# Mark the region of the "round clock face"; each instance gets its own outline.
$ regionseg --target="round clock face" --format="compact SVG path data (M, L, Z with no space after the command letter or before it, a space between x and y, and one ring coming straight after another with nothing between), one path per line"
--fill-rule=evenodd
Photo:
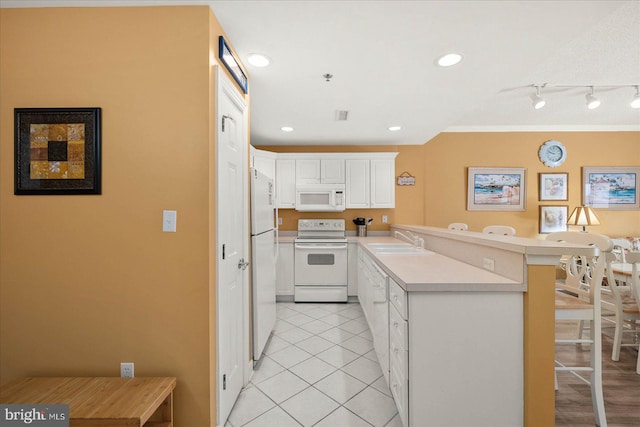
M560 141L551 140L544 143L540 148L539 155L540 159L546 166L551 167L556 167L561 165L565 161L567 153L566 149Z

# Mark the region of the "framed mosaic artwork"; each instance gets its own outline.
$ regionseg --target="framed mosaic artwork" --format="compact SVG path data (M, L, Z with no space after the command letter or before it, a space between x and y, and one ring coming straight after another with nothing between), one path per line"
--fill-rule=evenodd
M14 110L15 118L15 183L14 194L22 195L101 194L101 108L18 108Z

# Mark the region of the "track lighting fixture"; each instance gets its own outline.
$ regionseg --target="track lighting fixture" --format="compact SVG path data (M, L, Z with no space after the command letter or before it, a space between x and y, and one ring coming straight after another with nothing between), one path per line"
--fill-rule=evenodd
M601 101L595 95L595 85L559 85L547 83L543 83L541 84L533 84L529 86L536 88L536 93L531 95L530 98L535 109L540 109L544 107L546 103L544 98L542 98L541 93L542 88L551 88L554 94L560 92L583 88L589 89L589 92L585 96L587 109L592 110L597 108L601 105ZM603 92L625 88L635 88L635 94L630 103L631 108L640 108L640 85L634 84L627 84L625 85L598 85L597 88Z
M545 86L543 85L533 85L536 89L536 94L531 95L532 103L533 107L536 109L540 109L545 106L546 102L540 95L541 88Z
M591 110L599 107L601 103L599 99L595 97L594 92L594 88L595 87L591 86L591 93L586 94L586 102L587 108Z
M633 99L630 104L631 107L634 108L640 108L640 86L635 86L636 90L636 93Z

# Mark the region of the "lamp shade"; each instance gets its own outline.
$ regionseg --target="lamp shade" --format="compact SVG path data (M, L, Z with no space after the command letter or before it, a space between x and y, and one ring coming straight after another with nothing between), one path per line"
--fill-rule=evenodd
M568 225L579 225L583 226L583 231L587 232L586 231L586 225L600 225L600 222L594 211L588 206L582 206L574 208L567 222Z

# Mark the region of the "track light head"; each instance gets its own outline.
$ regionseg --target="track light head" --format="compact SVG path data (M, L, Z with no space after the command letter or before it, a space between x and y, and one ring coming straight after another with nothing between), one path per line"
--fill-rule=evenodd
M591 93L587 94L586 97L586 102L587 108L591 110L599 107L601 103L599 99L595 97L594 92L594 88L595 87L591 86Z
M630 104L631 107L634 108L640 108L640 86L635 86L636 90L636 93L633 99Z
M540 96L540 92L541 88L545 85L533 85L536 89L536 94L531 95L532 104L535 109L540 109L544 107L546 103L546 101Z

